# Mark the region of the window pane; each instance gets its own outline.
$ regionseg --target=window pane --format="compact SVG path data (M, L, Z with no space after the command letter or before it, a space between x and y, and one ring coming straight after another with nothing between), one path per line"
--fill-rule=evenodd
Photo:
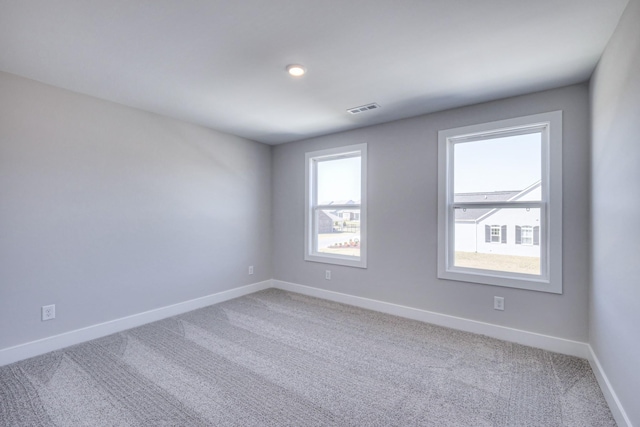
M318 204L337 204L360 203L361 195L361 156L344 158L320 161L317 164L317 176L318 184L317 189L318 193L317 200Z
M454 202L462 202L522 200L541 200L540 185L525 194L524 190L541 181L541 133L504 137L468 142L462 142L454 144Z
M526 245L533 245L534 243L534 231L532 226L522 226L521 229L521 244Z
M316 210L317 238L317 245L316 252L331 254L336 254L360 257L360 209L340 209L338 210Z
M490 242L495 243L500 243L501 231L501 227L498 225L494 225L490 226Z
M540 275L540 239L541 233L539 208L497 209L468 209L455 209L454 266L496 271L513 272L527 274Z

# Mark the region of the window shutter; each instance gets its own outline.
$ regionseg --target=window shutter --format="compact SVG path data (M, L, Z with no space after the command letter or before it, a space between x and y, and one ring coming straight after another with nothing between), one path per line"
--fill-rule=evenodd
M522 243L521 234L521 228L520 226L516 226L515 229L515 243L519 245Z
M533 243L534 245L538 245L540 244L540 240L539 236L540 228L539 226L535 226L533 229Z
M507 242L507 226L505 225L501 227L501 243L506 244Z
M491 240L491 230L489 225L485 225L485 242L489 243Z

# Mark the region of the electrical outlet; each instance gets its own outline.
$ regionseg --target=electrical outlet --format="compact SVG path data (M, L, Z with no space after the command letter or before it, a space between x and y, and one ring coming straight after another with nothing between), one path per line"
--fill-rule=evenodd
M56 314L55 313L55 305L49 305L45 306L42 306L42 321L50 320L55 319Z
M325 275L325 279L327 280L331 280L331 272L330 270L326 270Z
M253 275L254 273L254 268L253 266L249 266L248 269L248 273L249 275Z
M494 309L503 311L504 309L504 298L502 297L494 296Z

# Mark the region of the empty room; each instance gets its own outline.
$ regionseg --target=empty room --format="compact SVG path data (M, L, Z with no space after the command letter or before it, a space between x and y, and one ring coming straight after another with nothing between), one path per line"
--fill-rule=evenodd
M640 192L640 0L541 0L537 1L297 0L0 0L0 426L640 426Z

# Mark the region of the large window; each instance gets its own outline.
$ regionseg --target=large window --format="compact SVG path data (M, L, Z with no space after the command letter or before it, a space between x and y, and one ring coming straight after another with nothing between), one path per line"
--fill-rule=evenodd
M559 111L461 128L439 131L439 191L438 278L536 290L557 293L562 293L562 146L562 113Z
M306 200L305 223L305 260L366 268L366 143L351 146L306 153Z

